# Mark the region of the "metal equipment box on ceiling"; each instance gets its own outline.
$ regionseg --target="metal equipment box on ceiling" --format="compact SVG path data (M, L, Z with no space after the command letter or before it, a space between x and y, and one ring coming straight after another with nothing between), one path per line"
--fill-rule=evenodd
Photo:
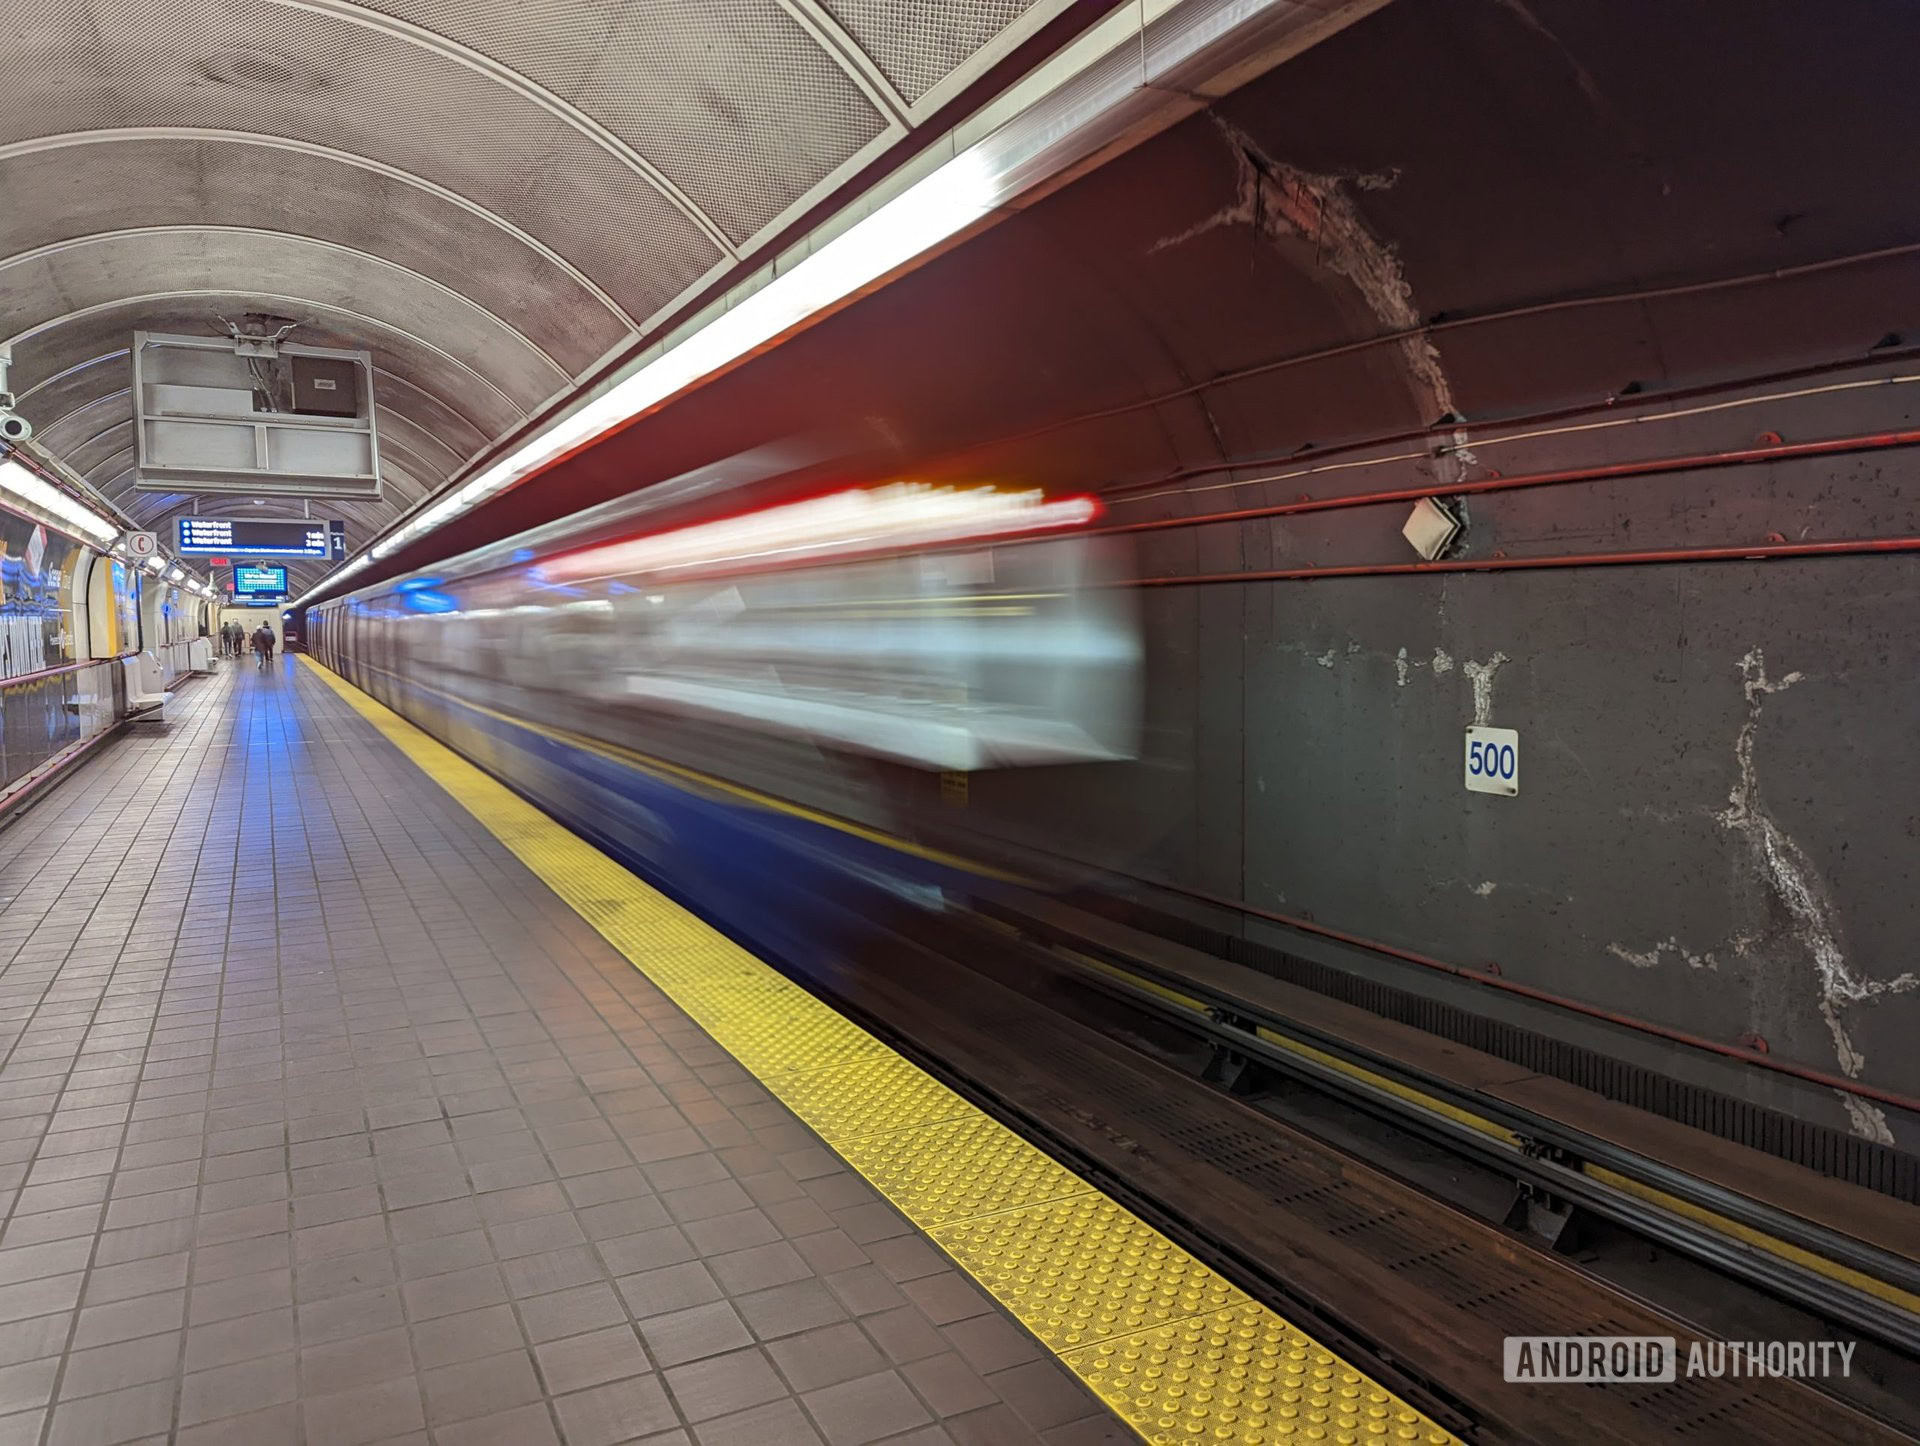
M289 344L277 337L169 335L135 332L132 346L137 458L135 486L144 491L376 498L382 494L369 353Z
M301 355L289 357L292 381L293 411L298 414L353 418L358 415L358 367L351 359Z

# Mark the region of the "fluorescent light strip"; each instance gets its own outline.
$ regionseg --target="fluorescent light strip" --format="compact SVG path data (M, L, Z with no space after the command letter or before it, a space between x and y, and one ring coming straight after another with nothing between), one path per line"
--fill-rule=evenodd
M1246 25L1297 8L1278 0L1159 0L1152 17L1117 14L1075 46L1082 56L1040 83L1047 87L1004 123L996 115L985 134L941 165L589 403L423 510L301 595L296 606L464 513L567 453L711 376L957 235L1036 182L1082 156L1100 136L1099 125L1176 66ZM1149 64L1141 20L1160 33Z
M993 180L980 156L971 151L951 161L584 408L553 427L428 509L368 551L376 561L502 490L571 449L598 436L721 369L928 250L986 215L996 197Z
M481 473L301 595L300 601L396 551L563 455L718 371L925 252L984 217L996 200L995 182L982 155L971 150L951 160L606 393Z
M103 543L110 543L121 535L121 528L98 515L15 460L0 460L0 493L11 494Z

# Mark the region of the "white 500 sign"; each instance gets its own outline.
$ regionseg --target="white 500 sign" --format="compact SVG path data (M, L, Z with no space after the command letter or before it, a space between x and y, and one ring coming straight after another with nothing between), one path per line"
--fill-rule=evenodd
M1466 730L1465 787L1470 791L1516 796L1518 792L1518 734L1516 730L1484 727L1471 727Z

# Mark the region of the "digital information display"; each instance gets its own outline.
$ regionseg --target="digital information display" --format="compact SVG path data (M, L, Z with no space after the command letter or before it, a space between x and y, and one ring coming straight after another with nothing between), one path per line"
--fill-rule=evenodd
M178 520L178 552L205 555L233 553L323 559L344 554L344 532L341 522L324 520L231 519L183 515Z
M234 597L236 603L246 604L282 600L288 589L288 569L282 565L239 565L234 568Z

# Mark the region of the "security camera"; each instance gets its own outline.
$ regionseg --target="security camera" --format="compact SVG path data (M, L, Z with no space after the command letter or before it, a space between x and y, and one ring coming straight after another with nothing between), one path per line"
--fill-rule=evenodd
M17 444L29 440L33 433L32 425L27 418L12 410L0 410L0 441Z

